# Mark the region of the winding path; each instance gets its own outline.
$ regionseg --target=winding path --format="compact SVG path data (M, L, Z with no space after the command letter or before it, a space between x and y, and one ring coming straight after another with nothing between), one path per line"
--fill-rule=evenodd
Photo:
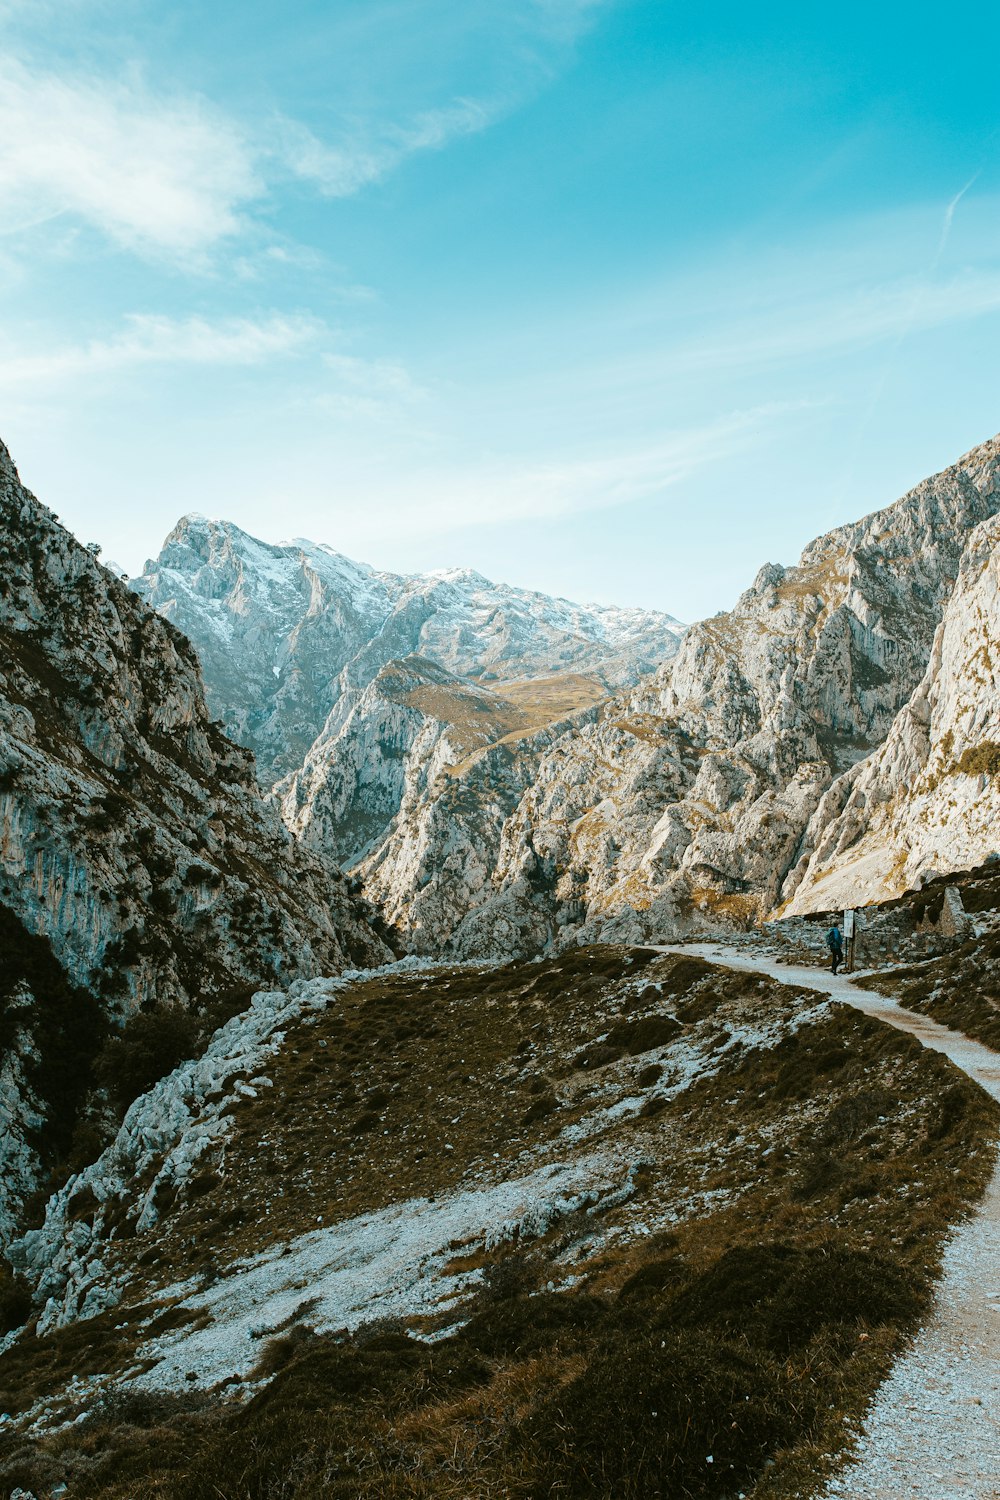
M933 1315L877 1393L853 1462L822 1491L827 1500L1000 1500L1000 1166L973 1215L958 1228L947 1245ZM728 967L767 974L785 983L821 991L918 1038L925 1045L940 1052L1000 1101L1000 1054L889 999L857 988L849 978L812 967L795 966L715 943L663 947L661 951L693 953Z

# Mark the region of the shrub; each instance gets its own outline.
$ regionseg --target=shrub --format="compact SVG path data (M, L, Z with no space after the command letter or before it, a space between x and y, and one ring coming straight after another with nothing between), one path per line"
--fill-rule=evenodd
M29 933L17 914L0 904L0 1050L12 1043L17 1027L27 1026L34 1046L26 1064L28 1080L36 1095L46 1104L45 1121L37 1133L36 1142L46 1163L70 1149L78 1112L90 1081L90 1064L107 1031L107 1022L95 997L71 983L46 938ZM32 997L30 1008L19 1005L19 997L26 990Z
M734 1343L711 1331L653 1336L617 1333L603 1341L583 1372L556 1394L525 1424L525 1438L545 1455L535 1493L539 1498L554 1493L619 1500L651 1500L658 1496L698 1497L731 1496L744 1484L749 1485L777 1448L793 1442L814 1418L808 1395L778 1361Z
M121 1033L108 1040L95 1061L94 1072L97 1082L107 1090L113 1106L122 1115L134 1099L146 1092L161 1078L194 1053L199 1035L198 1022L189 1013L175 1007L158 1007L151 1010L137 1013L127 1021Z
M5 1334L23 1325L30 1318L32 1302L31 1290L27 1282L4 1262L0 1262L0 1335Z
M617 1022L608 1035L608 1044L620 1048L632 1056L666 1045L672 1041L681 1029L680 1023L671 1016L659 1014L628 1021Z
M661 1326L696 1329L715 1328L725 1335L753 1340L780 1355L806 1346L819 1331L829 1325L872 1327L889 1323L906 1323L920 1312L923 1301L906 1272L875 1253L831 1244L805 1249L774 1243L734 1247L721 1256L709 1269L692 1278L669 1298L660 1315Z
M606 1317L607 1306L601 1299L585 1294L540 1293L533 1296L519 1296L486 1308L472 1317L462 1331L461 1337L473 1348L491 1357L514 1356L526 1357L587 1340Z

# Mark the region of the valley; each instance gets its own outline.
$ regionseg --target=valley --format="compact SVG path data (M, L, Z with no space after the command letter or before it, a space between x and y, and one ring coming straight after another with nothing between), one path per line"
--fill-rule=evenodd
M383 574L316 543L264 544L230 524L188 515L133 586L107 570L25 488L2 450L3 661L0 697L0 1096L6 1128L0 1153L0 1481L15 1500L227 1500L581 1496L882 1500L907 1464L918 1409L940 1475L950 1434L981 1448L996 1402L985 1384L991 1339L1000 1031L993 971L1000 912L995 826L1000 445L992 439L890 506L816 540L793 569L767 563L730 612L688 627L650 611L579 606L463 573ZM859 908L858 975L830 978L823 935L845 907ZM963 1495L989 1500L988 1463L964 1455Z

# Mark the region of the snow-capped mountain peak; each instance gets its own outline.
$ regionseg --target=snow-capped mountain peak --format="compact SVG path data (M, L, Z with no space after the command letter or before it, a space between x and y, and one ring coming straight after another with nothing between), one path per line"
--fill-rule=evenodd
M201 657L210 703L236 737L256 752L262 781L268 782L298 767L345 691L363 691L387 662L418 654L462 678L527 679L563 672L587 673L596 679L594 696L635 682L675 654L684 627L671 616L656 611L581 604L493 581L471 568L452 568L403 576L352 560L328 545L300 537L278 544L261 541L232 523L190 513L179 521L133 587L191 638Z

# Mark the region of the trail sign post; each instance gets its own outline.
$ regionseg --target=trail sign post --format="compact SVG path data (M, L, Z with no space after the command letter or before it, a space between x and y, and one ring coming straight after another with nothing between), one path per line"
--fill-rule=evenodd
M854 909L844 909L843 930L846 946L846 972L850 973L854 971L856 927L856 913Z

